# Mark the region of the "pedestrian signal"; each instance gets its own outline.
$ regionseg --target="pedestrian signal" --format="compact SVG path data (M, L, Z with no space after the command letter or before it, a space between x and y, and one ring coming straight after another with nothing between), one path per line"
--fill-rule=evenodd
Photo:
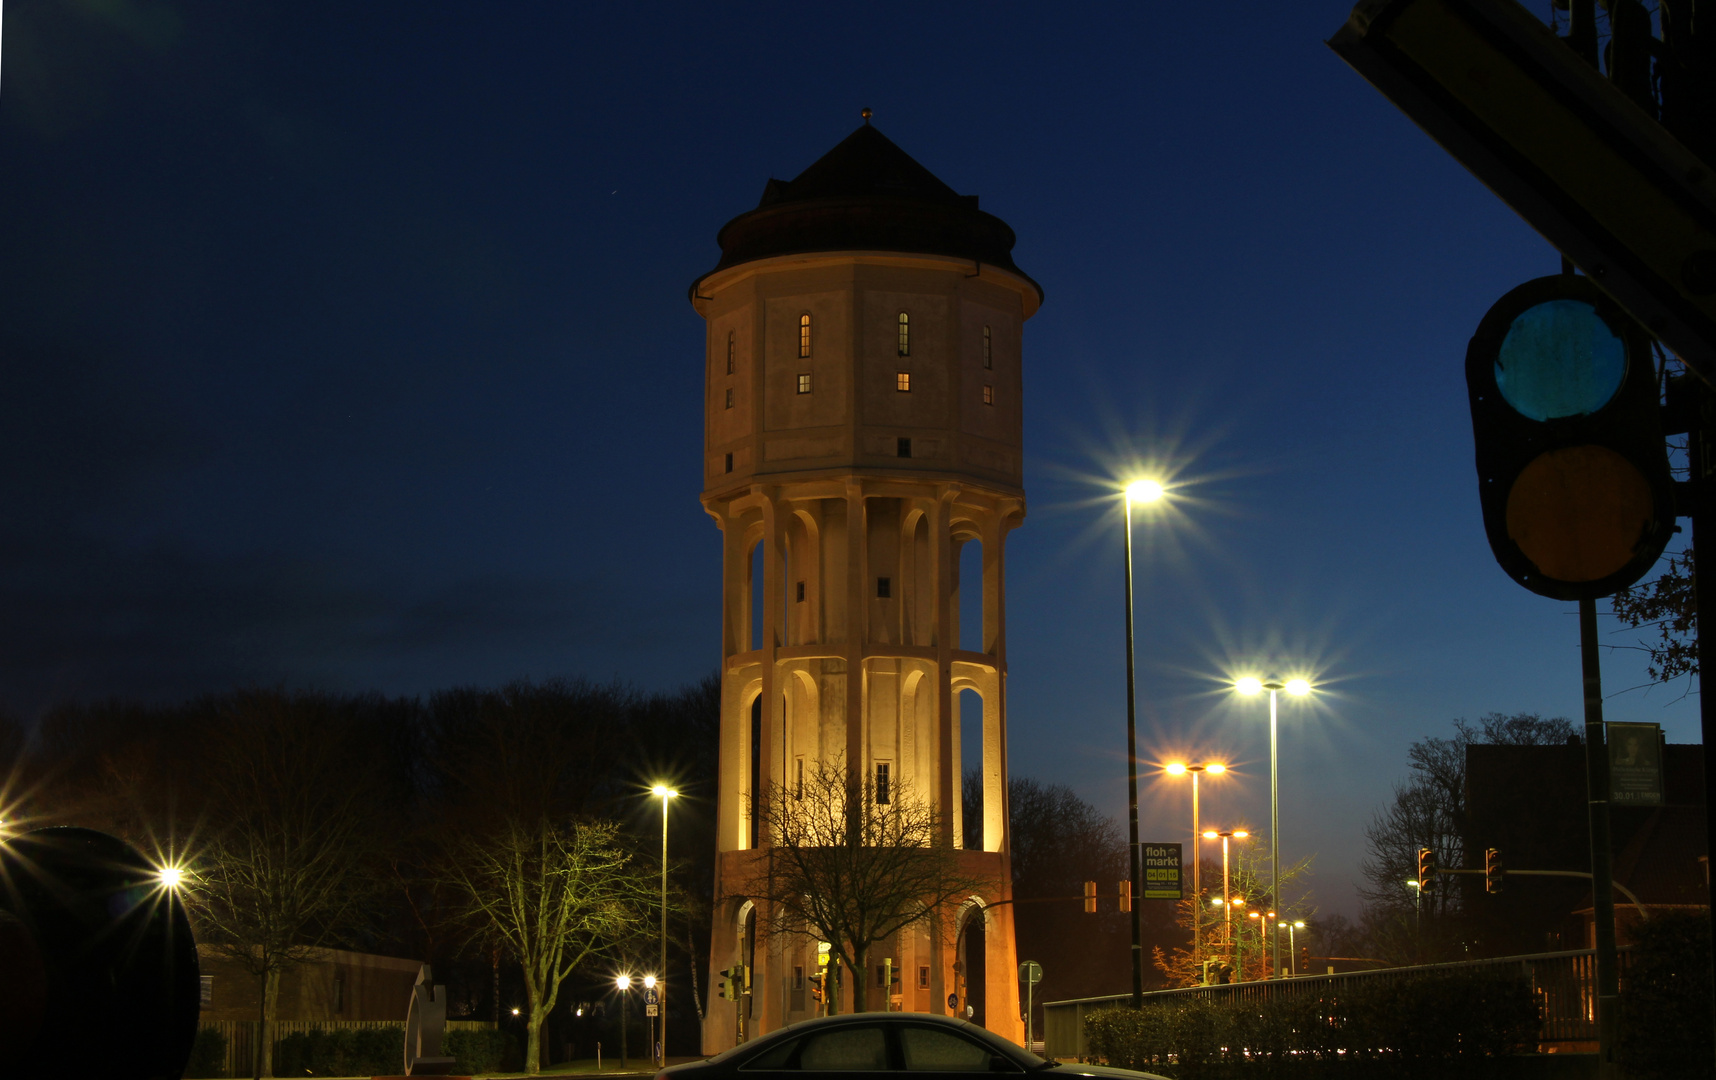
M1097 909L1096 890L1096 881L1085 881L1084 886L1084 913L1096 913Z
M1128 913L1132 908L1132 884L1130 880L1123 880L1118 883L1119 911Z
M1586 277L1559 275L1530 281L1508 292L1486 313L1468 346L1466 369L1483 519L1491 550L1504 571L1530 591L1559 600L1596 599L1637 582L1656 563L1673 531L1676 511L1662 428L1658 375L1646 332Z
M1500 853L1497 848L1491 847L1486 849L1485 856L1485 893L1496 894L1502 892L1505 870Z

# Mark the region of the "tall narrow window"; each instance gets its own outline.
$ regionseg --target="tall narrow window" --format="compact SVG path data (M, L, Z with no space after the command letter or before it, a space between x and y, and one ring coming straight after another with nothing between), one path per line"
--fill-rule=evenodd
M992 343L992 328L986 324L983 328L982 346L983 350L983 367L990 370L993 366Z
M797 394L809 394L811 391L811 373L800 373L797 377Z
M726 366L726 373L730 375L735 372L735 333L730 330L727 341Z
M879 577L877 580L877 598L891 598L891 578L885 577Z
M345 1012L345 979L343 975L335 975L333 982L333 994L332 1011L338 1013Z
M910 356L910 336L909 317L908 313L901 311L898 316L898 343L897 347L898 355L902 357Z
M891 767L889 762L876 762L875 802L879 805L889 804L891 800L891 794L890 775Z
M912 457L912 440L908 437L899 437L897 440L897 456L901 458L908 458Z
M803 580L796 582L796 602L803 602L805 598L805 584Z
M920 965L918 968L918 978L917 987L920 989L928 989L930 985L930 968L926 965Z
M804 358L811 357L811 317L808 313L801 315L799 326L799 357Z
M211 1007L213 1002L214 976L202 975L199 979L199 1002L202 1007Z
M733 388L727 388L725 392L725 408L730 409L734 407L734 392Z
M897 372L896 390L900 392L910 392L911 388L910 381L911 377L909 372Z
M725 454L725 472L730 474L733 470L733 454L729 452Z
M799 965L795 965L794 969L792 989L800 991L804 990L804 967Z
M798 756L796 760L796 775L794 787L794 797L801 800L804 796L805 770L805 761L803 756Z
M994 405L994 395L993 386L989 384L984 384L982 391L982 398L985 405Z

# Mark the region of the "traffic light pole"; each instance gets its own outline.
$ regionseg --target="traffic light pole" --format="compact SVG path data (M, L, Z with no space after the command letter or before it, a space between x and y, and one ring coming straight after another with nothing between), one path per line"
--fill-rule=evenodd
M1584 690L1585 744L1594 918L1598 1041L1598 1080L1609 1080L1616 1076L1614 1054L1618 1040L1619 1003L1618 968L1615 934L1609 803L1610 785L1603 716L1595 599L1579 599L1580 648Z

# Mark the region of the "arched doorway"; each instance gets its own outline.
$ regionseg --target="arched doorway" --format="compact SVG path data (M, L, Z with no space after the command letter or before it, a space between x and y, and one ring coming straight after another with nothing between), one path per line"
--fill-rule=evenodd
M956 952L956 992L958 1000L954 1012L958 1016L986 1028L986 988L987 970L986 911L980 900L974 897L966 906L961 922Z

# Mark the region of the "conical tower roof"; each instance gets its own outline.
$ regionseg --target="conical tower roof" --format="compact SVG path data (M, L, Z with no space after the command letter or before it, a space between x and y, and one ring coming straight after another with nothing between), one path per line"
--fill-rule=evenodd
M977 196L958 194L867 121L791 181L769 179L757 208L730 220L717 235L723 257L710 274L747 262L776 256L831 251L877 251L951 256L996 265L1030 281L1010 257L1016 235L1004 221L979 209Z

